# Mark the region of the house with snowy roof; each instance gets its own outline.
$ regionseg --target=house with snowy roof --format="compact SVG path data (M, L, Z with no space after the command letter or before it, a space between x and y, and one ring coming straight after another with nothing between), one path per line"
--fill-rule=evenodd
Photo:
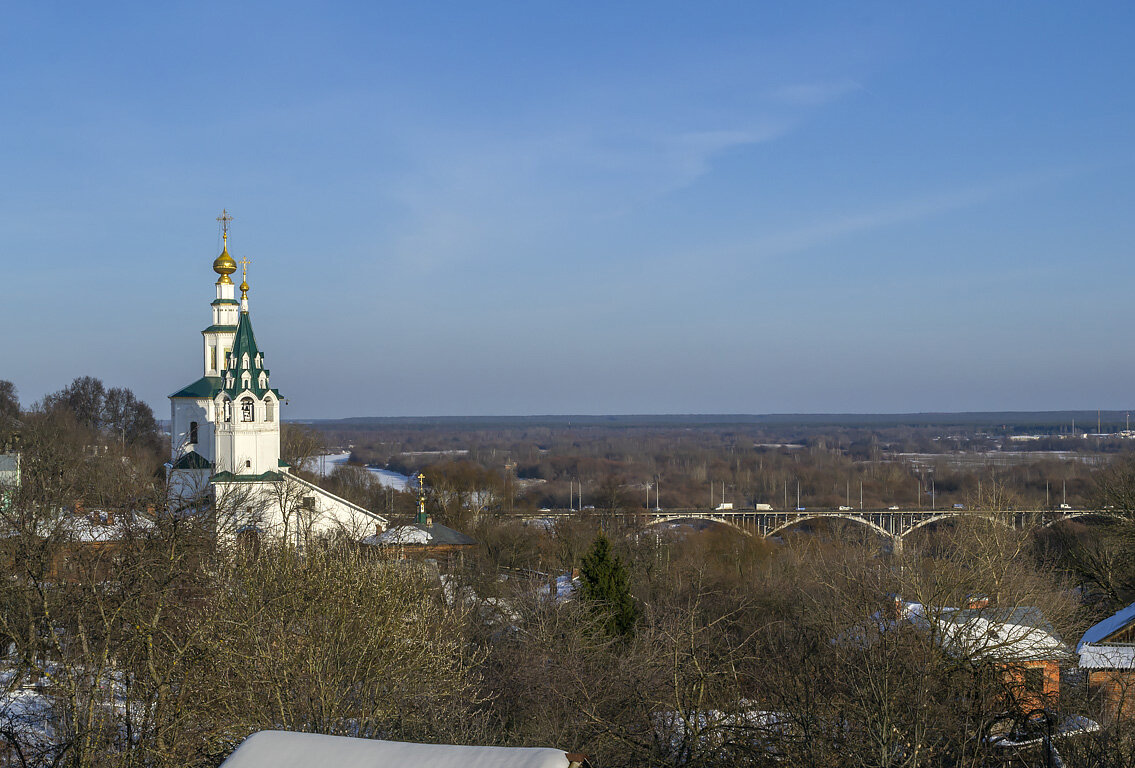
M1113 717L1135 717L1135 602L1094 625L1085 632L1077 646L1076 650L1079 655L1079 667L1087 672L1089 687L1099 696L1107 711Z
M586 764L586 756L557 749L477 746L411 743L281 731L261 731L248 737L222 764L223 768L309 768L313 766L335 766L339 768L580 768Z
M1003 681L1017 707L1025 711L1053 706L1060 696L1061 669L1074 663L1075 656L1039 608L1032 606L995 607L986 596L972 596L963 608L931 606L895 599L896 618L927 632L946 653L980 662L991 662L1002 668ZM886 620L883 624L893 626L896 620Z
M280 536L301 541L306 536L344 532L356 539L369 531L386 528L387 522L383 516L335 495L293 473L280 454L281 392L272 385L264 354L253 332L249 309L247 273L248 259L241 259L245 269L238 302L230 276L238 267L228 251L228 212L221 215L224 248L212 265L217 276L215 298L211 303L211 324L202 331L201 377L171 395L171 455L166 467L172 507L187 510L211 508L216 514L219 533Z

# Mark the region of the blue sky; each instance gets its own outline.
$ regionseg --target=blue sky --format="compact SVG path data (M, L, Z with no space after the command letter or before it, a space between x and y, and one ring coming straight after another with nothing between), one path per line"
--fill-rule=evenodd
M252 318L291 418L455 414L868 412L1135 407L1131 255L1135 249L1135 7L1129 3L400 3L110 3L27 3L9 7L0 21L0 203L6 323L0 377L14 380L26 404L86 373L133 389L165 415L165 396L199 375L199 330L208 324L220 208L233 211L232 253L250 258Z

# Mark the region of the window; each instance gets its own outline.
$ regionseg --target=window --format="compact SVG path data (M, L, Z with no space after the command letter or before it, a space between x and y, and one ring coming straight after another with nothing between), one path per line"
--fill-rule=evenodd
M246 465L245 463L246 468L251 468L251 462L250 460L246 460Z
M232 414L231 401L227 397L223 402L222 409L223 407L223 420L226 422L230 422L232 419Z
M191 421L189 427L189 432L188 443L194 445L198 443L198 421Z
M242 422L254 422L254 403L251 397L246 397L241 400L241 406Z
M242 376L241 384L243 389L249 389L251 382L251 377L246 371Z
M245 353L242 358L242 366L240 367L247 369L249 366L249 357L247 353Z
M269 398L265 403L265 421L270 422L274 421L274 414L275 406L274 402Z
M230 356L230 350L229 348L225 348L223 358L226 362L226 368L227 366L227 362Z
M217 368L217 351L216 347L210 347L209 350L210 355L209 360L209 369L214 372Z
M1041 667L1032 667L1024 670L1024 680L1025 688L1029 693L1040 694L1044 694L1044 669Z

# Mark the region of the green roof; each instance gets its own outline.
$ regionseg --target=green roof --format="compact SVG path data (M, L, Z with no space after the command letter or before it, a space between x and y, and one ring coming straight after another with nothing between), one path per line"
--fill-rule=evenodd
M202 331L202 333L217 332L232 332L236 331L238 326L230 325L211 325Z
M211 469L213 464L195 451L190 451L182 456L172 465L173 469Z
M223 381L221 377L207 376L201 378L168 397L172 398L212 398L223 389Z
M282 459L278 459L278 466L282 468L290 468L291 466L290 464Z
M266 368L257 368L257 357L262 356L257 345L248 312L242 310L230 353L236 364L226 369L226 374L233 377L232 387L225 387L225 391L234 399L241 391L249 390L260 399L271 389L260 385L259 378L262 370L266 377L270 374ZM242 376L246 371L249 375L250 383L246 388L241 382ZM248 365L244 364L244 357L248 356Z
M211 304L211 306L222 305L237 305L240 303L235 299L215 299Z
M210 483L253 482L278 481L282 479L282 475L278 472L270 471L257 475L248 475L236 474L226 471L215 473L210 479Z

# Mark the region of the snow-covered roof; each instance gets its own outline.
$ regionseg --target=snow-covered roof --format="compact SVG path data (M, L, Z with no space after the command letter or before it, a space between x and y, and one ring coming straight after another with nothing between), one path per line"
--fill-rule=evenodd
M309 768L313 766L331 766L343 768L568 768L571 763L564 751L550 748L516 748L420 744L279 731L262 731L249 736L223 763L224 768Z
M361 541L365 544L380 545L439 545L462 546L476 544L475 540L465 534L443 525L424 525L415 523L393 527L377 535L368 536Z
M920 603L899 602L900 617L916 626L930 631L938 640L942 647L954 653L975 657L988 657L1017 662L1047 660L1070 656L1071 652L1038 608L1027 606L1000 609L989 607L974 609L961 609L949 607L929 608Z
M1106 638L1114 635L1135 622L1135 602L1094 625L1085 632L1077 646L1077 651L1080 655L1079 667L1090 669L1135 669L1135 643L1106 643Z
M1135 621L1135 602L1089 628L1082 637L1077 647L1077 652L1085 643L1099 643L1109 636L1114 634L1128 625Z

